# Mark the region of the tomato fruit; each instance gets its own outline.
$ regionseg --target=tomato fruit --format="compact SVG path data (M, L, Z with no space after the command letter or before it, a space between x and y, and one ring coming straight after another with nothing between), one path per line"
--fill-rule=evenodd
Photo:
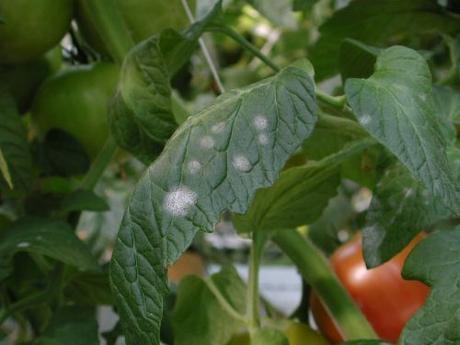
M135 43L142 41L166 28L180 29L188 26L189 22L180 0L161 1L143 0L116 0L126 25ZM84 38L96 51L107 54L107 50L104 46L103 40L99 35L94 25L90 20L90 16L86 12L85 7L81 5L81 1L77 1L77 18L78 26ZM191 8L194 8L194 1L189 1Z
M36 0L32 1L28 0L0 0L0 13L4 22L0 26L0 63L6 64L21 63L35 59L56 45L62 38L69 28L72 16L73 8L73 0Z
M29 108L36 92L42 82L49 76L57 72L61 66L62 59L59 47L51 50L37 59L32 61L20 64L3 66L0 67L0 80L4 81L12 95L16 101L18 108L21 113L25 113Z
M115 90L119 73L119 69L116 65L107 63L99 63L92 65L73 67L65 70L46 80L40 88L33 102L31 110L32 120L36 125L41 136L45 136L50 129L58 129L66 131L79 141L85 149L90 158L94 158L105 143L108 133L107 113L108 103Z
M201 255L190 251L183 254L168 270L168 277L170 281L177 284L182 280L185 276L193 274L194 275L203 276L205 272L205 268L204 261Z
M429 292L429 288L421 282L404 280L401 276L401 272L405 259L416 244L426 236L422 233L415 238L410 243L404 250L387 262L382 265L372 269L366 268L362 253L362 240L360 234L334 252L330 259L332 267L341 281L380 337L386 341L396 342L405 324L424 303ZM312 313L319 328L331 341L337 343L344 340L337 329L333 321L317 296L312 293L311 304Z
M284 321L280 326L280 328L288 339L289 341L289 345L329 345L328 341L318 333L306 325L302 323L295 321ZM226 345L251 345L249 333L242 333L234 336L230 342Z

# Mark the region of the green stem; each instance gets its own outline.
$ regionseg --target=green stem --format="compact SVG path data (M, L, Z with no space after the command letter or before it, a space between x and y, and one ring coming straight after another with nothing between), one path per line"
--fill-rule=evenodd
M368 339L378 339L376 334L366 319L355 304L348 293L333 273L326 259L322 254L308 239L301 236L297 231L291 230L285 230L277 232L273 238L275 242L288 256L296 265L302 276L312 287L320 297L335 320L345 339L345 340Z
M368 132L361 127L358 123L349 119L342 117L330 115L324 113L320 113L316 127L321 128L333 129L345 134L353 138L362 138L369 137Z
M79 189L88 190L92 190L96 185L99 179L117 151L117 146L115 141L112 135L109 135L108 139L92 164L88 172L79 186Z
M249 51L255 56L257 57L273 70L273 71L278 72L280 69L280 67L276 65L273 61L264 54L255 46L247 40L241 35L237 32L231 28L227 26L216 24L209 26L210 31L223 33L233 39L243 47Z
M134 45L134 41L132 39L126 26L116 1L114 0L80 0L80 5L82 6L82 10L88 15L90 19L104 43L113 60L119 64L121 64L125 56Z
M248 324L248 320L241 314L236 310L233 307L221 293L214 283L210 277L207 277L203 279L205 283L208 288L212 293L219 303L222 308L232 317L236 320L237 320L245 324Z
M84 10L89 16L99 35L104 42L112 58L117 64L121 65L126 55L135 44L131 37L115 0L80 0ZM92 164L89 171L82 182L79 188L89 190L93 189L117 150L117 146L113 137L110 134L102 150L98 155Z
M259 291L259 276L260 260L267 238L264 232L258 231L254 231L253 235L250 255L248 285L247 304L247 318L249 321L249 327L251 334L260 327L260 313L259 304L260 300Z
M249 51L255 56L261 60L275 72L280 71L280 67L273 61L269 57L264 54L255 46L234 30L227 26L215 23L209 26L208 30L214 32L219 32L224 34L233 39L243 47ZM316 95L319 101L325 104L341 110L345 110L351 113L351 109L346 105L346 98L344 95L335 97L324 93L316 88Z

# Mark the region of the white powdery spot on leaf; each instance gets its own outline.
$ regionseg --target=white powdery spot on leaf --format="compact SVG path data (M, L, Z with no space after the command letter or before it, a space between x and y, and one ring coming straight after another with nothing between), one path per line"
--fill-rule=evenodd
M221 133L224 131L226 125L225 122L219 122L211 127L211 131L216 134Z
M247 171L251 170L252 166L249 160L243 155L235 155L233 158L232 163L233 167L237 170L244 172L249 172Z
M372 117L371 116L367 114L363 114L360 118L360 123L364 126L368 124L372 121Z
M253 121L255 129L258 130L264 130L266 129L268 125L268 121L265 115L258 115L256 116L255 116Z
M268 144L269 140L268 136L265 134L259 134L258 138L258 142L262 145L264 145Z
M19 242L21 243L17 244L17 247L20 248L26 248L30 246L30 243L28 242Z
M200 141L200 145L201 147L206 149L210 149L214 147L215 143L214 139L210 136L204 136Z
M179 186L168 192L164 200L164 207L167 212L174 216L186 216L190 209L197 201L197 194L186 186Z
M188 162L187 167L189 173L194 174L195 174L200 171L202 166L200 162L196 160L192 160Z

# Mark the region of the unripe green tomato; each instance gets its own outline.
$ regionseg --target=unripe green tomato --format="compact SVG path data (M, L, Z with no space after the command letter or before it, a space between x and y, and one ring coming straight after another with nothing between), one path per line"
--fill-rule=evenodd
M47 80L40 88L34 100L31 111L32 119L42 137L51 129L58 129L66 131L79 141L85 149L90 158L94 158L101 149L107 139L108 131L107 113L109 101L114 93L119 74L119 69L116 65L107 63L97 63L95 64L69 68Z
M59 47L56 47L37 59L29 62L13 65L5 65L0 67L0 80L4 82L14 98L20 112L24 113L29 109L36 91L44 80L51 75L55 73L60 69L62 62L61 52Z
M73 10L73 0L0 0L0 16L4 22L0 24L0 63L5 64L23 63L37 58L53 47L58 44L69 28Z
M158 1L152 0L116 0L125 23L135 43L137 43L167 28L180 29L187 27L189 22L181 2L181 0ZM89 15L81 4L82 0L77 0L77 23L82 35L89 45L99 52L107 55L107 50L104 45L104 41L99 35L94 25L91 21ZM193 11L195 5L195 1L188 1Z

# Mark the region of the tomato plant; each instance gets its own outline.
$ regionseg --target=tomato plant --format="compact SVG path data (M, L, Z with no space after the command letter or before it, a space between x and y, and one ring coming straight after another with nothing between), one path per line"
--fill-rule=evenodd
M361 235L357 235L350 241L337 249L330 259L332 267L341 281L380 337L389 341L396 342L405 324L424 303L429 293L429 287L417 281L406 281L401 277L401 273L405 259L416 244L425 236L419 235L400 253L387 262L380 266L369 270L366 267L362 253ZM328 315L317 296L313 295L311 301L313 314L320 329L332 340L337 343L343 340L332 319Z
M460 22L456 1L416 0L407 1L251 0L246 1L140 0L14 0L0 0L0 342L8 344L36 344L97 345L103 337L108 345L123 341L128 345L226 345L230 344L275 345L327 344L326 338L351 344L382 345L389 341L404 345L455 344L458 340L460 229L460 155L458 133L460 126ZM293 298L274 297L276 289L301 294L297 309ZM361 237L340 248L342 239L360 231ZM302 290L290 278L295 271L302 279ZM269 285L259 277L273 271ZM314 311L319 329L307 318ZM429 236L419 237L420 229L428 229ZM311 290L318 297L309 305ZM318 314L317 307L323 307L324 320Z

